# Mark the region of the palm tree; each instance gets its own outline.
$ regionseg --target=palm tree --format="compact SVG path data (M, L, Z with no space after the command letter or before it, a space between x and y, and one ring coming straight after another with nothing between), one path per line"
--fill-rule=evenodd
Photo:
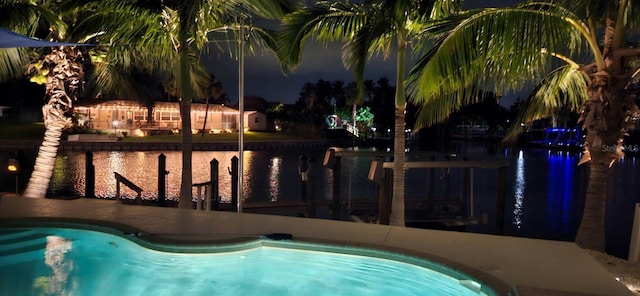
M638 33L640 3L636 1L595 1L582 0L578 1L548 1L525 3L501 9L493 8L467 11L433 25L425 33L438 34L432 49L426 52L412 70L409 79L409 90L416 103L422 105L417 122L421 126L443 121L450 114L461 107L475 102L485 90L506 93L513 90L533 89L516 124L550 116L560 108L580 111L582 127L586 130L585 149L581 163L589 162L590 172L583 215L575 242L585 248L605 251L604 223L607 181L607 169L622 156L622 136L637 122L638 112L630 86L636 82L639 65L640 51L635 41L624 39Z
M461 1L446 0L425 2L421 1L401 1L367 0L361 3L352 3L345 1L320 2L313 6L305 8L284 17L278 43L278 49L282 66L285 71L294 69L300 62L303 47L307 38L311 37L325 44L338 41L343 42L343 62L345 66L352 69L359 87L359 96L363 96L364 69L367 60L372 54L381 53L387 58L394 50L397 56L396 80L398 84L395 95L394 159L393 170L393 196L390 224L404 226L405 148L405 121L406 99L404 84L407 60L406 55L411 38L431 20L447 15L460 9Z
M45 85L47 103L42 107L45 126L45 133L43 142L39 150L33 172L24 193L26 197L41 198L45 196L52 173L62 131L72 122L68 115L82 85L84 74L84 54L74 46L61 46L35 49L5 49L0 52L2 59L3 77L21 75L20 70L27 66L26 63L31 62L26 71L31 75L31 81ZM67 41L74 37L67 33L67 22L73 19L74 13L58 9L53 2L45 1L40 4L29 1L12 0L0 2L0 9L5 17L0 21L3 27L7 27L29 36L39 35L51 41ZM38 25L45 25L47 29L43 34L41 29ZM26 56L36 57L33 61Z

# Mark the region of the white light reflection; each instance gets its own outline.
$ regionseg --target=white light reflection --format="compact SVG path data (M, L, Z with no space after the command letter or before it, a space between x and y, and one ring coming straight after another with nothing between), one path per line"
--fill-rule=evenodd
M279 189L279 179L280 172L282 165L282 157L274 157L270 159L269 168L269 183L270 191L269 189L270 195L270 201L274 202L277 201L280 194Z
M70 260L65 260L65 254L72 249L72 243L64 238L57 236L47 236L47 242L45 250L45 263L51 268L52 272L47 285L47 294L56 295L68 295L66 288L67 288L69 275L74 267Z
M515 197L514 207L513 214L514 214L513 223L517 228L521 228L522 221L521 218L523 211L524 192L525 186L525 177L524 160L523 151L521 150L518 157L516 167L516 180L514 185Z

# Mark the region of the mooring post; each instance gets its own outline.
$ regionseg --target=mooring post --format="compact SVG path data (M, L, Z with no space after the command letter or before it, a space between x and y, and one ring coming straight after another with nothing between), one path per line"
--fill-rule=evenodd
M228 168L229 173L231 176L231 194L232 204L236 213L238 210L238 162L239 160L237 156L233 156L231 160L231 168Z
M161 207L165 206L166 196L166 175L170 172L166 171L166 157L165 155L161 153L158 157L158 203Z
M313 179L309 177L308 185L309 193L308 197L307 210L307 217L311 218L315 218L316 216L316 210L314 188ZM310 159L309 160L309 172L310 172L315 169L314 168L316 160L312 158Z
M209 190L210 206L210 210L218 210L219 206L219 164L218 160L214 158L210 162L210 185Z
M299 163L298 170L300 177L301 182L300 192L301 200L306 202L307 198L307 184L309 180L309 165L308 160L306 155L302 154L299 157Z
M333 180L332 188L333 204L333 220L339 220L340 218L341 207L340 200L340 171L341 157L336 155L336 148L329 148L325 153L322 165L332 170Z
M447 199L451 198L450 193L450 172L451 168L447 167L443 169L443 174L441 178L442 181L443 179L444 185L444 191L445 189L444 195L445 199ZM445 155L445 161L450 161L451 159L450 155Z
M341 192L340 188L341 176L341 158L343 158L339 156L335 156L335 165L334 163L332 174L333 172L332 196L333 194L333 217L332 215L333 220L340 220L341 204L340 199Z
M434 205L435 191L434 193L435 177L435 168L429 168L428 170L427 183L427 212L429 213L433 213ZM436 157L434 156L430 156L430 161L435 161Z
M498 235L502 235L504 231L504 216L506 196L507 167L499 167L498 170L497 190L496 207L496 232Z
M376 184L378 199L378 224L389 225L390 219L390 202L388 194L387 180L392 174L392 170L383 168L384 164L384 158L380 157L376 157L372 162L369 171L368 175L368 179Z
M87 151L85 155L85 197L90 198L95 198L95 167L93 163L93 154L91 151Z
M470 190L469 185L469 168L465 167L464 166L461 170L460 194L460 214L466 216L467 216L468 208L467 204L468 202L468 198ZM468 161L468 157L464 157L462 161Z
M379 202L381 202L379 212L378 224L386 225L390 225L390 214L392 209L392 205L391 198L392 200L393 180L393 168L385 168L383 175L384 176L381 184Z

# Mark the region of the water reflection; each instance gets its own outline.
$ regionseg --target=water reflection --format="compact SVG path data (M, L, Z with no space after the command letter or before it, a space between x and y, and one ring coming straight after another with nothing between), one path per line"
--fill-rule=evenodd
M279 180L278 176L280 175L280 171L282 164L282 159L279 157L275 157L270 159L269 170L269 181L270 201L277 201L280 193L279 190Z
M471 160L496 160L509 162L505 211L505 234L509 235L573 241L580 219L589 166L576 166L581 154L575 153L528 149L524 150L506 150L499 154L481 154L465 155ZM317 199L331 199L334 180L331 170L321 166L325 151L276 150L272 151L245 151L244 181L243 196L249 201L291 201L300 199L301 180L298 172L299 156L303 153L311 160L310 165L311 194ZM115 197L115 170L145 190L141 193L145 199L155 199L157 195L157 176L159 152L95 152L93 160L96 171L96 196L101 197ZM613 218L606 221L612 237L628 246L630 227L635 202L640 201L640 187L632 185L640 182L640 166L636 166L636 157L625 157L621 163L614 165L610 171L608 209ZM70 152L59 155L49 190L49 196L83 196L85 189L85 154L81 152ZM367 179L372 157L357 157L342 160L341 180L336 180L341 189L341 201L348 205L349 200L368 199L377 199L377 189L375 184ZM448 182L442 181L443 170L409 169L406 173L405 195L407 199L426 198L430 181L433 175L433 192L436 197L449 196L456 197L460 195L460 169L451 169ZM210 174L210 161L215 158L219 163L219 179L220 195L223 200L231 200L231 177L227 170L231 165L231 158L238 155L236 151L195 151L193 155L193 183L208 182ZM492 170L475 170L474 175L474 213L488 213L490 221L496 214L496 172ZM178 198L181 179L181 151L165 151L168 172L166 193L170 199ZM15 179L6 172L0 172L0 179L5 180L0 191L13 192L15 187ZM32 158L21 158L23 168L32 167L35 151ZM25 169L20 183L23 190L30 172ZM122 188L124 195L130 198L135 197L135 192ZM0 156L0 163L6 163L8 155ZM493 232L491 221L485 230L480 231ZM469 228L472 232L483 226L478 225ZM441 153L437 160L444 159Z
M550 167L547 181L549 185L547 192L549 202L547 206L548 215L556 218L548 220L555 222L554 225L549 226L556 231L564 233L570 233L570 229L568 229L569 216L571 197L574 190L573 179L577 174L577 159L570 153L561 151L557 151L549 154L549 165Z
M47 295L68 295L67 289L68 283L69 285L68 279L73 268L73 262L66 258L66 253L72 249L72 242L65 239L65 238L58 236L51 235L46 238L47 241L44 253L45 253L45 263L51 268L51 274L48 279L47 291Z
M522 150L520 150L516 164L516 177L514 185L514 198L515 196L513 215L514 213L513 223L517 228L521 228L522 221L522 217L524 202L525 180L525 176L524 155Z
M181 151L166 151L164 152L93 152L93 161L95 172L95 195L99 198L110 198L116 195L116 181L113 173L118 173L143 189L142 199L157 199L158 158L161 153L166 157L166 169L169 173L165 178L167 199L175 199L179 196L182 170ZM243 195L246 200L261 201L291 200L299 197L300 179L297 172L298 154L291 152L245 151L243 171ZM238 156L236 151L195 151L192 158L193 184L210 181L211 163L214 159L218 161L219 195L223 201L230 201L232 188L231 175L232 158ZM56 168L57 174L61 178L53 178L49 191L50 196L72 195L77 196L85 196L85 153L77 152L70 152L58 157ZM325 185L331 174L329 170L317 164L311 171L314 180ZM136 193L125 186L121 186L121 195L126 198L134 198ZM322 186L315 189L318 196L326 195L327 189ZM321 156L319 151L318 156L312 153L311 158L316 159ZM194 196L198 192L193 188Z

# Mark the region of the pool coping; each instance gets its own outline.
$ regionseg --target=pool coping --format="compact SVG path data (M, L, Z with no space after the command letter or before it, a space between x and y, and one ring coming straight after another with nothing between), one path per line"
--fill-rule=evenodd
M633 295L626 287L615 281L614 277L575 243L469 233L454 232L339 221L255 214L199 211L184 209L123 205L113 201L90 199L62 200L42 199L2 196L0 200L0 226L13 226L40 221L78 223L115 229L125 234L143 234L136 237L155 243L190 244L232 243L253 240L270 233L287 233L292 235L295 241L377 249L421 258L450 267L474 278L490 287L500 295L537 295L551 291L558 295Z

